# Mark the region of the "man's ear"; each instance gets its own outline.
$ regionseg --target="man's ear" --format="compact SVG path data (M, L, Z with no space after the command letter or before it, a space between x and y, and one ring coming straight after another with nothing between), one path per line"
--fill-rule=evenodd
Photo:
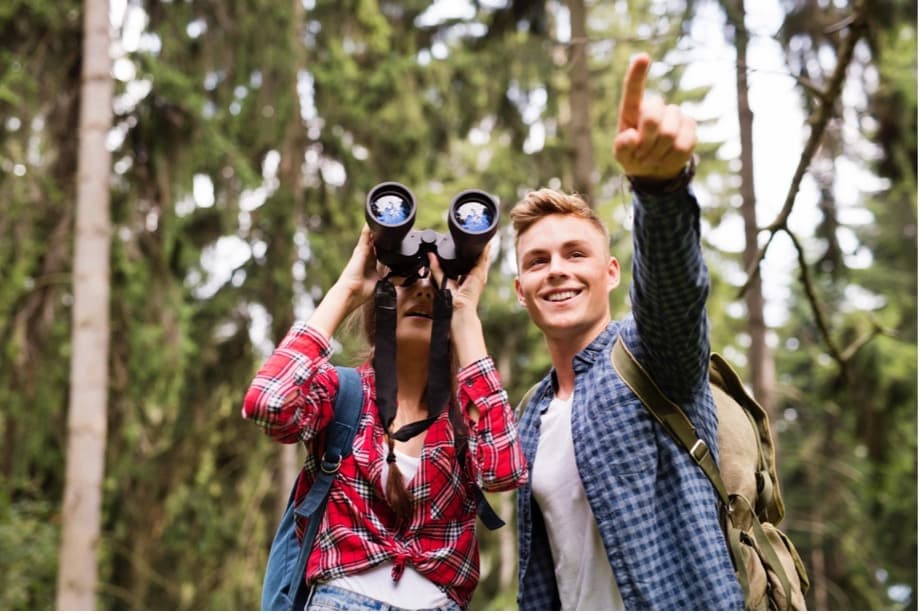
M520 281L517 275L514 280L514 285L519 304L524 307L525 305L525 298L523 293L522 293Z
M616 258L612 256L608 264L608 291L611 292L620 285L621 278L620 275L620 264Z

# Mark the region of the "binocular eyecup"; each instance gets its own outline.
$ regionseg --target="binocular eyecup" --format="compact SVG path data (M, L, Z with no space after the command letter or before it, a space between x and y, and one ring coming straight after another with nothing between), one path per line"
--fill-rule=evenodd
M373 187L366 196L365 218L371 230L377 259L390 268L393 273L400 276L411 276L428 264L427 252L435 253L446 276L454 278L467 274L476 263L486 245L495 233L498 225L499 212L496 200L486 192L475 189L466 190L453 197L448 210L449 235L430 230L412 230L416 215L416 199L406 186L396 182L385 182Z

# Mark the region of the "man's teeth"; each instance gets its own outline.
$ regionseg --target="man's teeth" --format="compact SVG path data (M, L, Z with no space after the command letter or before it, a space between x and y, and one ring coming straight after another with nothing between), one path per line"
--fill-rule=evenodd
M561 301L566 300L575 296L578 294L576 291L566 291L556 292L547 296L548 300L553 301Z

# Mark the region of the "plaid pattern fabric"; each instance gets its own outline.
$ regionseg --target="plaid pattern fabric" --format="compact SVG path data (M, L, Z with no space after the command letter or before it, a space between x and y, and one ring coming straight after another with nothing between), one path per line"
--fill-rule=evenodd
M631 316L611 324L573 360L576 377L573 405L572 428L577 465L627 610L742 610L742 595L719 523L716 495L704 474L657 423L612 368L609 357L618 334L669 397L683 405L699 434L716 454L716 414L707 381L709 345L705 303L710 283L699 245L699 209L691 190L660 197L634 196L634 253ZM519 571L519 607L524 610L560 609L551 553L539 510L533 499L530 482L518 491ZM519 432L530 470L533 465L539 437L541 416L554 394L553 371L543 379L520 419Z
M365 400L351 456L344 460L330 493L328 504L309 560L306 574L308 583L325 581L366 570L387 561L392 565L392 576L397 581L408 564L441 588L462 607L468 605L479 578L479 553L476 538L476 500L471 488L474 481L486 491L514 489L526 481L525 463L507 397L491 358L484 358L458 371L457 397L461 407L475 406L481 414L478 423L469 422L469 446L463 474L457 460L454 434L446 410L428 429L418 471L407 486L416 508L408 527L395 533L393 516L382 490L382 472L385 460L381 444L385 435L377 413L374 374L369 364L359 368ZM242 413L280 443L305 442L308 453L296 487L296 502L303 500L318 471L324 429L333 417L332 400L339 385L337 371L328 361L331 350L327 339L301 322L292 329L256 375L246 394ZM301 538L306 525L299 523L297 535Z

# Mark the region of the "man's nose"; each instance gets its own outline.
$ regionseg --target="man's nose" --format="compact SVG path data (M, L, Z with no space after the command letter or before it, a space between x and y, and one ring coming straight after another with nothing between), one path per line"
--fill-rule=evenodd
M554 277L565 276L567 275L566 262L562 256L558 254L553 254L549 257L548 266L548 275Z

